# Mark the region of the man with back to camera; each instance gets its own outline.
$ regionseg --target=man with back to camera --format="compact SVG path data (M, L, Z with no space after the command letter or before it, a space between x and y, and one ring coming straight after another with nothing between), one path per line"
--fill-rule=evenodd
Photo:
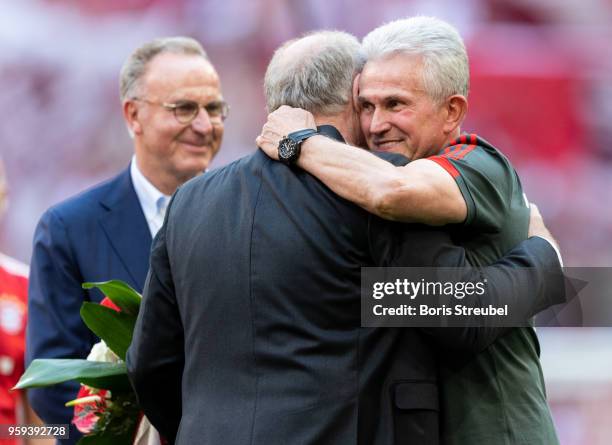
M393 166L367 152L317 136L304 143L297 165L316 176L339 195L384 218L401 221L439 225L448 224L454 239L464 247L472 264L480 265L491 264L528 235L529 212L518 176L508 160L485 140L473 134L461 134L460 126L467 112L469 73L467 54L462 39L454 28L441 20L429 17L415 17L386 24L369 33L363 40L362 48L366 62L355 86L361 128L370 149L403 154L414 161L403 167ZM539 358L539 344L533 328L516 328L474 358L461 360L456 354L442 355L441 366L443 424L443 442L447 444L497 443L553 444L558 442L546 399L545 386ZM309 115L305 110L283 109L271 114L258 142L268 155L278 159L277 146L282 135L313 126Z
M129 167L114 178L50 208L41 218L35 233L31 272L27 356L27 363L36 358L85 358L97 340L81 320L79 310L84 301L100 301L103 295L97 291L84 291L80 283L122 279L141 292L146 277L151 240L161 226L169 198L179 185L206 170L220 147L228 109L223 99L219 77L201 45L193 39L185 37L156 38L136 49L124 63L120 76L120 95L125 121L134 142L134 156ZM64 407L64 403L75 398L79 386L75 384L65 384L50 388L31 390L30 395L32 406L47 423L70 423L73 409ZM63 443L74 443L80 435L72 428L71 438Z
M153 247L150 268L132 343L127 355L128 372L143 410L160 432L180 444L204 443L219 444L390 444L403 443L435 445L439 440L435 340L474 352L487 346L502 330L463 329L459 331L437 330L431 337L416 329L360 328L360 292L361 266L457 266L465 264L464 250L453 245L447 232L432 227L386 222L339 197L310 174L272 161L258 150L251 155L188 183L177 191ZM358 65L359 44L354 37L342 32L320 32L286 43L275 53L265 76L265 89L269 111L285 104L311 109L321 134L353 144L359 134L359 123L352 110L351 85ZM503 273L488 277L494 289L509 287L507 279L519 265L534 267L532 279L522 283L522 299L536 302L526 290L543 286L538 305L548 305L560 288L543 280L537 270L544 266L560 268L554 249L544 240L534 237L523 242L498 264ZM286 161L291 164L293 148L315 132L298 133L285 147Z

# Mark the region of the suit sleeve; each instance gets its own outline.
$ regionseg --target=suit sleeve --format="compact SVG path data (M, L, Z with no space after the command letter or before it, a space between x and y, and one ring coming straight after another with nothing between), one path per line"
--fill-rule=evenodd
M181 417L182 376L184 365L184 341L182 324L177 303L166 243L166 237L169 216L171 212L172 201L168 208L166 221L154 240L150 260L150 269L145 283L142 302L134 332L133 339L127 354L127 364L128 374L140 405L147 417L163 436L173 443L177 433Z
M73 256L67 229L63 221L53 210L49 210L42 217L35 231L29 286L28 307L28 322L26 339L26 364L37 358L84 358L89 352L90 346L96 339L81 320L80 309L83 302L89 299L81 287L82 279ZM64 406L66 402L75 398L78 392L79 386L75 381L46 388L28 390L28 398L33 409L46 423L69 424L72 418L73 409ZM71 426L70 439L61 443L75 443L79 436L78 431Z
M369 236L371 252L376 265L384 267L452 267L461 268L460 281L471 282L487 280L487 292L481 296L475 295L466 296L461 303L467 307L486 307L490 304L497 307L507 304L517 310L516 317L526 321L539 312L551 306L565 301L564 284L561 268L557 255L550 243L540 238L535 237L525 240L494 264L483 268L471 267L467 260L464 249L454 244L449 234L442 230L427 226L390 223L371 216ZM429 328L424 330L445 347L476 352L483 350L509 329L508 327L486 326L488 327Z

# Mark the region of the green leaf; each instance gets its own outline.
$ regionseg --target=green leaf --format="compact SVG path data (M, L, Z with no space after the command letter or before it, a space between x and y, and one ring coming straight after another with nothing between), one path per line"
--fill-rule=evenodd
M125 361L127 350L131 342L136 320L135 316L113 310L113 309L95 303L85 302L81 307L80 313L83 320L90 330L104 341L109 348L121 359Z
M126 283L119 280L111 280L104 282L87 282L82 284L83 289L88 289L97 288L101 290L103 294L119 307L124 313L136 316L138 314L140 303L142 299L141 295Z
M125 363L118 363L98 362L81 359L36 359L30 365L20 379L14 389L22 389L49 386L73 380L97 388L119 391L129 391L131 387L127 376Z

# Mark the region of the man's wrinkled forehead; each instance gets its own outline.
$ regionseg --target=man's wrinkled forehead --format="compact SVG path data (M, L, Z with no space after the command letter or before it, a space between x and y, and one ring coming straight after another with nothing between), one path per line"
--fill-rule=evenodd
M189 55L173 53L163 53L158 55L149 62L145 73L142 79L142 83L145 88L166 88L175 89L178 87L190 87L204 83L208 86L220 89L221 88L219 77L214 67L210 61L198 55Z
M422 80L422 62L420 57L401 53L373 60L366 63L357 80L357 100L360 104L365 101L371 102L375 100L406 99L425 92Z

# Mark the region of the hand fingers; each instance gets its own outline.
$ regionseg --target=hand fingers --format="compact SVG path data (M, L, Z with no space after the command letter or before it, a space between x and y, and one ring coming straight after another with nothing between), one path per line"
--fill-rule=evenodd
M280 140L285 136L279 132L274 126L267 123L262 127L262 132L260 136L273 140L276 139Z
M274 141L264 136L261 135L256 138L256 143L260 148L264 148L269 149L276 148L278 144L274 144Z
M312 118L312 114L308 111L300 108L295 108L284 105L268 115L268 122L282 122L287 119L297 120L308 121Z
M276 157L280 138L270 138L263 134L261 134L255 139L256 145L260 148L267 154L272 157Z

